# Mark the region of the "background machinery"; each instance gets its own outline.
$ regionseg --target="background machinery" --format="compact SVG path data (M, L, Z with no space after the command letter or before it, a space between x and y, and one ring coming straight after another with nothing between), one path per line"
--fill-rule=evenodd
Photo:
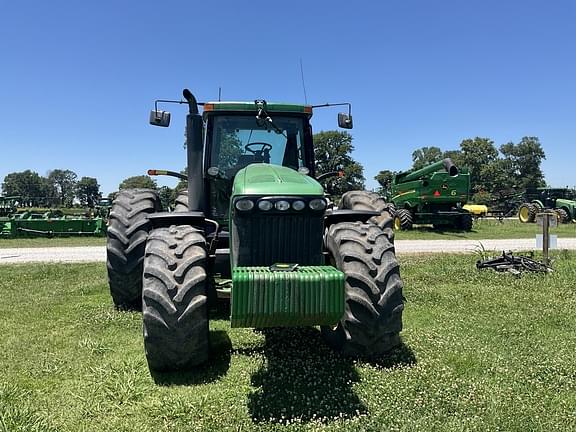
M536 214L544 210L551 209L555 211L558 217L559 222L564 223L569 223L576 219L576 191L566 188L536 188L534 189L527 189L524 195L524 203L519 206L518 213L518 217L521 222L525 223L534 222Z
M472 229L473 220L471 213L463 208L468 199L470 182L469 173L465 170L460 170L452 163L451 159L447 158L415 171L399 173L394 176L391 187L391 200L397 210L394 221L395 229L410 230L414 224L431 224L438 229L444 229L449 228L467 231Z
M105 219L97 217L65 216L61 210L53 209L48 210L41 213L29 210L19 211L16 206L21 197L0 197L0 237L7 238L30 237L81 236L104 236L106 231Z
M171 102L188 104L186 124L188 189L177 198L175 212L162 212L157 192L145 189L122 190L115 199L110 213L107 248L107 264L111 294L117 308L142 309L146 358L151 370L174 370L194 367L209 359L209 314L217 299L230 298L231 327L320 326L325 340L336 350L349 355L380 355L400 343L401 318L403 307L402 284L393 245L392 219L386 206L375 209L362 205L373 198L369 193L357 192L353 199L345 194L341 210L329 210L322 185L316 180L311 126L312 106L268 103L264 101L198 103L190 91L184 90L184 100ZM150 115L150 124L167 127L171 114L156 108ZM339 127L352 128L351 111L338 117ZM164 170L150 170L158 174L171 173Z

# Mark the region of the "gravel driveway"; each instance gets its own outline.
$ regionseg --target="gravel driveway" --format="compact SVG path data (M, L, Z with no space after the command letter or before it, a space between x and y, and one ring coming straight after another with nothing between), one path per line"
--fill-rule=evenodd
M399 240L395 242L397 254L402 255L425 253L468 253L479 249L481 244L486 250L499 252L503 250L522 251L530 250L535 248L535 239L500 239L496 240ZM0 249L0 264L6 264L36 262L106 262L106 251L104 246L88 246L86 247L60 247L38 248L20 248ZM576 250L576 238L560 238L558 242L558 249Z

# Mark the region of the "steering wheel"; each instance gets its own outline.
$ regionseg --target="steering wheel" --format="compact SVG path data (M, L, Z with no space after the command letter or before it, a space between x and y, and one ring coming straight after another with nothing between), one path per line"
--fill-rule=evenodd
M268 143L260 142L255 142L245 145L245 150L248 151L254 155L258 156L262 156L267 153L272 149L272 145ZM260 146L259 150L251 148L254 146Z

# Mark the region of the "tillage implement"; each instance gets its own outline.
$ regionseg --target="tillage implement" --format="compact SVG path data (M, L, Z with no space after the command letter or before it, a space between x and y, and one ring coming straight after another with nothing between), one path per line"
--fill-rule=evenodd
M166 127L170 121L170 113L158 110L157 103L173 102L189 105L186 126L187 175L161 170L149 170L150 175L164 174L187 178L188 188L177 197L175 212L162 212L157 192L148 189L122 190L112 205L108 230L107 263L111 294L116 307L123 309L142 309L146 358L151 370L191 369L209 359L209 313L224 299L229 299L231 326L256 328L294 326L318 326L328 344L345 355L370 356L383 354L400 343L403 305L402 284L393 243L392 219L387 205L369 192L355 191L344 195L339 210L330 209L322 186L316 179L311 123L313 106L271 103L261 100L250 102L198 102L189 90L184 90L182 101L158 101L150 116L150 124ZM338 114L338 126L349 129L353 126L349 105L348 114Z

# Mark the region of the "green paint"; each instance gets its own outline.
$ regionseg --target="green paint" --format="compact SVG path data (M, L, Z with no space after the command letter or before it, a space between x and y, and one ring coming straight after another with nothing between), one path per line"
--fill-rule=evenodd
M235 112L255 112L258 110L256 104L253 102L228 102L208 102L207 105L212 105L212 109L204 111L204 115L214 112L232 111ZM266 107L266 111L270 113L301 113L306 114L309 119L312 115L312 110L311 106L307 105L280 103L267 103Z
M286 167L268 164L252 164L238 172L234 180L232 193L232 197L243 195L258 195L262 196L275 195L309 196L312 195L323 196L324 191L320 183L308 176Z
M304 266L292 271L272 271L267 267L236 267L233 272L233 284L231 296L231 327L257 327L334 325L340 320L344 312L344 274L332 266Z
M443 165L443 160L415 171L397 174L393 179L391 200L396 208L410 209L413 215L413 223L418 224L432 224L453 225L460 216L469 212L459 208L468 201L470 182L470 175L466 169L460 169L457 175L451 177Z

